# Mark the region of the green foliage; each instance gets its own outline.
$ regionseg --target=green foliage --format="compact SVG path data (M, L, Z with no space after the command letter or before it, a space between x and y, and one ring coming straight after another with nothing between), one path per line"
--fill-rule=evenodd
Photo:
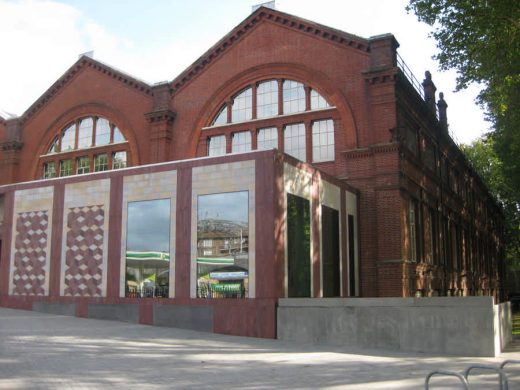
M511 185L511 181L508 177L503 163L499 158L495 150L494 138L488 138L475 141L470 145L461 145L462 150L476 171L482 179L490 191L503 205L503 209L505 218L504 235L505 252L507 264L511 267L516 269L520 269L520 198L519 194Z
M493 132L485 139L463 148L470 161L496 197L504 204L506 256L511 264L515 263L520 267L520 128L520 0L410 0L407 10L416 14L419 20L431 25L434 29L431 35L436 40L439 53L434 56L439 62L441 70L455 69L458 74L456 90L464 89L471 83L478 83L482 88L477 101L486 108L488 118L493 124Z
M410 0L407 10L415 13L420 20L434 27L431 35L436 39L439 52L435 57L439 62L441 70L455 69L458 74L456 90L464 89L472 82L482 85L482 90L478 98L479 103L486 108L488 118L493 124L494 147L503 165L503 169L514 191L520 192L520 133L519 129L520 117L520 1L516 0Z

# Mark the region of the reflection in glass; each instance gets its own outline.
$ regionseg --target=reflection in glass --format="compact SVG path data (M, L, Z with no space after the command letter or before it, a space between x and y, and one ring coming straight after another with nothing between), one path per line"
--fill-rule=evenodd
M120 131L118 127L114 127L113 138L113 143L125 142L126 140L121 131Z
M169 286L170 236L170 199L161 199L159 200L128 202L126 253L126 276L125 284L127 297L168 297Z
M278 129L275 127L269 127L271 128L259 129L257 137L257 150L265 150L269 149L278 148Z
M197 298L242 298L248 296L249 278L249 259L248 246L249 242L248 209L248 191L205 195L198 196L197 225Z
M112 169L121 169L126 167L127 165L127 156L126 151L121 151L119 152L114 152L112 156Z
M76 125L73 123L66 128L63 133L61 141L61 152L70 151L68 150L73 150L75 146L75 131Z
M68 159L69 160L61 160L60 163L60 177L68 176L72 175L72 160Z
M227 109L227 105L224 105L221 109L219 113L212 124L213 125L219 125L227 123L227 117L228 113Z
M250 120L252 119L252 88L248 88L239 94L233 99L232 112L232 121L235 122Z
M49 162L44 164L44 170L43 177L44 179L57 177L56 176L56 167L55 162Z
M310 297L311 289L311 273L310 266L311 262L310 255L310 201L295 195L287 194L287 245L288 267L288 297Z
M91 118L86 118L81 120L78 131L78 148L88 148L92 146L93 119Z
M251 150L251 133L248 131L241 131L243 132L238 132L233 134L232 139L232 153L234 153L247 152Z
M96 136L95 143L97 146L101 145L105 145L110 143L110 125L108 120L104 118L99 118L98 120L97 118L96 129Z

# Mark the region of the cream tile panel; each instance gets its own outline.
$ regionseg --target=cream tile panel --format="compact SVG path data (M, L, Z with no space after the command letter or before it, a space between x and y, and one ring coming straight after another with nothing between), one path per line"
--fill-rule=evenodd
M66 241L67 231L67 216L70 208L97 205L103 205L104 209L103 242L102 279L102 297L106 296L107 282L108 244L109 219L110 211L110 179L102 179L100 180L95 180L69 184L65 185L65 192L64 201L61 255L60 284L60 294L64 296L64 291L66 287L65 282Z
M175 248L176 226L176 205L177 183L177 170L171 171L125 176L123 180L123 198L121 252L120 296L125 297L126 244L127 234L128 202L162 199L170 198L170 249L169 296L173 299L175 291Z
M287 163L284 163L284 183L285 191L294 195L296 195L309 200L311 199L311 195L312 175L309 173L299 169Z
M49 294L49 280L50 258L53 212L53 208L54 186L48 186L31 189L15 191L14 200L14 205L12 225L13 227L11 243L10 271L9 278L9 293L11 293L13 286L14 262L15 252L16 224L18 213L47 210L48 220L46 251L45 272L45 279L44 283L45 295Z
M346 194L346 200L347 214L350 214L356 217L357 217L357 196L353 193L347 191Z
M341 208L341 192L339 187L328 182L324 180L321 180L319 199L320 199L320 204L324 205L339 211Z
M256 245L255 234L256 230L255 207L256 203L255 182L256 169L254 160L236 162L212 165L193 168L192 173L192 209L191 240L191 262L190 293L191 297L196 297L196 264L197 242L197 200L199 195L228 192L244 191L248 190L249 200L249 298L254 298L256 295L256 288L255 284L256 276L255 266L256 262L255 251Z

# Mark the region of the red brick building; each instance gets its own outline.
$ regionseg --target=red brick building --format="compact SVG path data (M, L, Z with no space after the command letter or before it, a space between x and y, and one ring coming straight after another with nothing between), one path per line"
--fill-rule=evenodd
M89 57L83 56L20 117L0 118L0 235L1 239L0 304L8 305L27 304L36 293L13 293L14 234L16 219L15 192L52 186L54 207L62 211L68 199L62 188L70 183L86 183L99 177L114 181L106 195L112 205L125 198L122 181L131 173L162 172L163 163L212 156L212 163L262 159L251 151L275 148L295 158L269 153L269 157L311 174L313 183L322 176L343 194L352 194L356 211L349 211L345 196L339 196L339 242L330 242L319 223L329 211L318 208L324 186L311 186L310 288L304 295L315 297L332 296L393 297L451 295L500 295L503 267L501 210L447 132L446 104L441 96L436 103L436 88L428 74L421 86L411 75L397 53L398 42L391 34L362 38L264 7L255 11L171 82L150 85ZM107 227L110 238L107 273L118 271L114 280L123 280L124 263L114 265L125 250L121 245L121 231L126 220L124 206L111 207L119 216L104 214L117 222ZM147 273L141 269L116 286L110 284L96 293L108 302L123 302L129 279ZM50 273L46 295L49 302L59 302L67 276L57 272L59 258ZM275 279L263 294L272 301L292 294L283 278L270 271L266 273ZM342 257L337 269L342 279L329 288L322 280L330 266L323 258ZM196 288L193 277L180 295L166 294L176 302L198 305ZM153 284L169 278L171 283L184 283L163 271L139 282ZM205 278L233 278L245 270L209 271ZM62 235L49 237L51 253L59 255ZM189 230L184 245L168 256L183 256L190 252ZM88 204L74 212L99 218L99 211ZM283 169L274 163L265 175L279 178ZM260 209L255 209L273 218L271 226L276 226L280 212ZM177 178L190 188L196 184L179 172ZM55 230L62 232L63 217L52 219ZM271 248L283 258L283 239L278 237L280 247ZM159 270L162 250L151 256ZM272 336L272 332L249 331L245 333ZM151 314L141 306L140 320ZM228 238L239 245L245 236ZM233 284L238 290L245 291L244 283ZM256 163L256 181L262 176ZM324 254L331 245L339 250ZM204 164L181 163L169 167ZM256 261L260 261L258 235ZM257 270L256 292L261 286ZM189 260L181 268L188 273ZM177 202L187 197L177 193ZM85 316L85 309L74 309ZM264 204L275 206L271 199ZM214 180L210 174L204 180Z

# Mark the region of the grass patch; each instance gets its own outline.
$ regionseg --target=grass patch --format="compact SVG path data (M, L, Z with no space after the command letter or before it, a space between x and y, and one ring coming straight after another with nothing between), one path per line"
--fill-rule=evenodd
M513 335L520 335L520 312L518 312L513 314L513 318L512 331Z

